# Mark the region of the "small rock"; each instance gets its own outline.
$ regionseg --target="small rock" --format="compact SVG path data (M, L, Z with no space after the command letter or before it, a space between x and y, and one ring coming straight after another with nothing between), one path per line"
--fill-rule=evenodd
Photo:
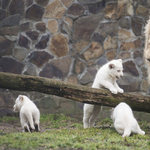
M29 61L36 65L36 66L41 67L44 63L48 62L49 59L53 59L55 57L51 55L44 51L34 51L33 53L32 51L28 57Z
M30 42L27 37L23 36L25 35L20 34L18 42L19 47L20 46L28 49L29 48L29 44Z
M66 10L65 9L62 4L61 4L59 0L56 0L50 3L50 4L46 6L44 17L48 19L54 18L57 19L61 19Z
M47 26L48 30L52 33L56 33L58 30L58 22L56 20L52 19L53 20L49 20L47 24Z
M46 28L46 24L42 22L41 22L39 23L38 23L35 25L36 29L42 32L45 32Z
M37 21L41 21L44 13L44 8L36 4L34 4L26 10L25 17L26 18L30 20Z
M24 67L24 64L15 60L11 58L3 57L5 58L0 58L0 67L2 72L8 72L12 73L21 74Z
M47 46L48 40L49 42L50 35L48 34L44 35L43 35L39 41L39 42L35 44L35 47L38 49L45 49Z
M85 10L83 6L77 3L73 3L68 9L67 12L67 16L68 16L74 19L77 18L78 18L78 17L83 15Z
M62 34L58 33L58 34L53 35L50 42L49 50L54 54L59 57L61 57L69 54L69 52L68 39L64 36Z

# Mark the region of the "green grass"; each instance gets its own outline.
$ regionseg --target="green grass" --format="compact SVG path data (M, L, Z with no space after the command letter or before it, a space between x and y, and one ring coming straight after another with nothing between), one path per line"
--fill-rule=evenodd
M3 117L1 118L0 116L0 122L4 122L7 123L11 122L18 121L18 118L14 117Z
M83 129L82 122L75 119L73 119L62 114L52 114L50 115L41 115L40 121L42 132L38 133L36 132L30 133L26 133L18 132L8 133L4 131L0 131L0 149L19 149L26 150L33 149L31 150L38 149L42 150L51 149L76 149L80 150L84 149L91 150L103 149L120 150L150 150L150 122L138 122L143 130L147 132L145 136L134 134L127 138L123 139L115 130L112 125L112 121L108 118L106 118L100 122L96 123L98 127L87 129ZM9 119L0 119L0 123L7 120L10 124L14 119L16 122L16 118L12 119L8 118Z

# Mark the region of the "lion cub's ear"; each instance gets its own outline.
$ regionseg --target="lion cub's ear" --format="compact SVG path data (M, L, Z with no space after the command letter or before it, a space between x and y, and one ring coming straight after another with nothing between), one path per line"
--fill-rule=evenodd
M109 64L109 69L115 68L115 65L113 64Z
M22 101L24 100L23 95L19 95L19 100Z
M122 63L122 59L118 59L121 63Z

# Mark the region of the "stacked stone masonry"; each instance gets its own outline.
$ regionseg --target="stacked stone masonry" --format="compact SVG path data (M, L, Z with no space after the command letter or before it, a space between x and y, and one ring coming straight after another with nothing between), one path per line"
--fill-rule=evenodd
M144 63L143 55L144 43L144 26L149 17L150 5L150 0L71 0L0 0L0 71L27 75L40 76L70 82L87 86L91 86L94 78L97 71L102 65L111 60L120 58L123 60L124 72L124 77L118 81L119 85L126 91L135 92L149 92L149 88L147 80L147 69ZM13 90L13 92L2 89L1 92L3 96L0 96L3 100L0 104L0 110L12 106L14 101L17 96ZM28 93L29 97L35 100L40 107L42 107L43 113L46 106L38 100L48 97L42 94L38 98L31 93ZM49 97L57 100L50 104L55 105L54 108L58 111L64 107L64 111L66 106L60 106L60 101L62 104L62 100L53 96ZM75 107L81 109L81 105L75 102L69 102L64 99L63 103L71 107ZM6 99L11 100L10 105L8 104Z

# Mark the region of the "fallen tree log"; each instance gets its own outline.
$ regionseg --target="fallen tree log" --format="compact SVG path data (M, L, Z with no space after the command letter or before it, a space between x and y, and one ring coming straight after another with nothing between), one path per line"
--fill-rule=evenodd
M79 85L70 83L68 82L60 81L52 79L40 77L24 75L13 74L9 73L0 72L0 88L2 88L20 91L35 91L47 94L50 94L66 98L80 102L85 103L95 104L114 107L121 102L125 102L130 105L131 108L136 111L150 112L150 97L142 95L130 93L116 94L112 94L110 91L101 89L95 89L84 86Z

